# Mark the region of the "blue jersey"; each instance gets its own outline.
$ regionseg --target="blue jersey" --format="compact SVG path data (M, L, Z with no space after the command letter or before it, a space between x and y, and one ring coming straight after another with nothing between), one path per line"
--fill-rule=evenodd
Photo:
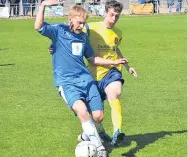
M55 86L62 86L71 84L75 84L79 82L89 82L93 81L93 79L85 65L83 56L84 57L89 58L93 56L93 51L89 43L88 37L85 33L75 34L73 33L67 24L59 24L51 25L45 22L44 22L42 27L39 31L39 33L51 39L56 48L55 51L52 56L53 70L54 76Z

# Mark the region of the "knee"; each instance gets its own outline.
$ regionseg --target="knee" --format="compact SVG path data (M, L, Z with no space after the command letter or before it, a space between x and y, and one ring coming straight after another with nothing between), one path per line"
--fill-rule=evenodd
M103 111L101 109L100 111L96 111L92 112L92 116L95 122L99 123L103 121L104 115Z
M119 90L115 93L116 98L119 99L121 95L121 89Z
M121 90L115 90L117 91L113 90L115 91L111 91L107 93L107 98L110 99L108 100L119 99L121 95Z
M122 83L118 81L114 82L113 82L108 85L105 89L105 94L106 92L107 97L109 100L118 99L120 98L121 94L122 90L121 92L122 88Z

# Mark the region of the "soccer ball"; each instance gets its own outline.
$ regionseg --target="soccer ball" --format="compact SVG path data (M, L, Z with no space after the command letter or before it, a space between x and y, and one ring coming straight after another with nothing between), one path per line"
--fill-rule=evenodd
M92 141L83 141L79 143L76 147L75 152L75 156L78 157L97 157L97 151L96 146L92 143L90 142Z

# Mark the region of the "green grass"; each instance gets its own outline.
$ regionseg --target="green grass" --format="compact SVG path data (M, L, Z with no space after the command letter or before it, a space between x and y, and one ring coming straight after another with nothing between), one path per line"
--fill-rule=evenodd
M139 76L136 80L124 70L123 72L125 82L121 99L123 107L123 128L128 138L127 142L120 147L116 148L109 147L110 157L119 157L123 156L132 157L186 157L187 153L186 98L186 15L172 16L146 16L122 17L117 25L123 31L123 40L121 45L121 49L125 57L129 59L129 64L135 68ZM51 58L47 51L50 41L37 33L33 28L34 20L30 19L26 20L1 20L0 21L0 124L0 157L73 157L76 144L76 138L81 132L81 127L79 121L58 95L56 90L53 85L53 81L51 63ZM108 133L112 136L112 128L109 105L105 102L105 114L104 125ZM54 22L61 21L61 19L48 19L49 22ZM92 21L98 21L102 18L93 18Z

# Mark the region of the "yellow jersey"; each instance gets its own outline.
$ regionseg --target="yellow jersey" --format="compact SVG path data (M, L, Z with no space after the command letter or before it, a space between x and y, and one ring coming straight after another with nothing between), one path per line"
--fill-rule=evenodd
M84 28L84 31L88 34L90 43L92 48L93 48L94 54L96 56L98 56L105 59L116 60L119 58L117 52L118 45L119 45L122 38L122 34L121 31L116 28L115 27L111 29L106 27L103 22L95 22L87 24L88 26ZM101 80L110 70L112 67L112 66L110 67L91 65L93 64L88 63L88 68L94 79L97 81ZM120 71L122 70L122 65L117 65L119 66L114 66L115 67Z

